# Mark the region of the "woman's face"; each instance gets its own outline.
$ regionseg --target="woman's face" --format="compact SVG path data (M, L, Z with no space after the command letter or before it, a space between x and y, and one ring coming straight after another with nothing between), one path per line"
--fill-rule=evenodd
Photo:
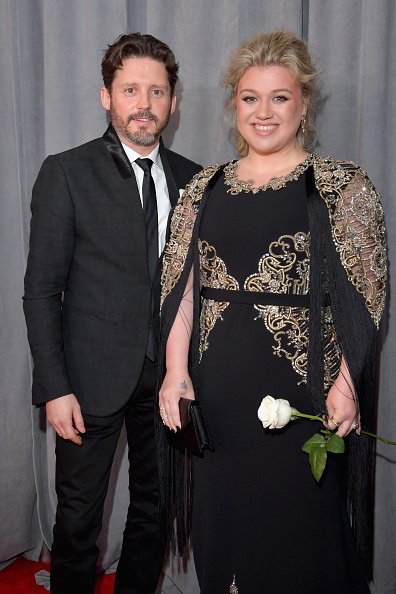
M300 86L293 74L286 67L275 65L255 66L249 68L240 79L237 89L235 98L238 130L249 146L249 154L254 153L262 155L269 155L299 147L296 136L302 118L306 110Z

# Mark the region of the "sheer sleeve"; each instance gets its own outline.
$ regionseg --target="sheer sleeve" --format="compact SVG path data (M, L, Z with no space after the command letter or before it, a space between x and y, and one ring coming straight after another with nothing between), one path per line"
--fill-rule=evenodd
M316 173L318 188L328 207L334 241L342 263L349 280L364 298L368 310L377 328L384 309L387 275L387 264L384 219L380 197L366 173L353 163L336 161L328 159L319 159L316 164Z
M167 297L176 285L183 271L191 241L194 225L199 208L201 199L208 182L221 165L216 164L208 167L195 175L187 185L176 206L173 213L170 226L170 236L164 250L162 276L161 283L162 287L161 296L161 307Z

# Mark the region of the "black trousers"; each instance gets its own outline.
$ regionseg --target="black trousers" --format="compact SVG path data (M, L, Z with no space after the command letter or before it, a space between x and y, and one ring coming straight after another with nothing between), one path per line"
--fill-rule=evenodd
M125 408L112 416L104 418L84 415L86 432L83 436L83 445L80 447L57 436L56 447L56 489L58 501L51 558L51 594L94 594L95 567L98 556L97 540L101 529L104 503L108 487L111 466L122 426L125 419L128 440L130 468L129 473L130 501L117 573L115 589L115 594L154 594L160 576L164 553L160 535L158 505L158 478L154 428L154 403L157 367L147 356L139 383Z

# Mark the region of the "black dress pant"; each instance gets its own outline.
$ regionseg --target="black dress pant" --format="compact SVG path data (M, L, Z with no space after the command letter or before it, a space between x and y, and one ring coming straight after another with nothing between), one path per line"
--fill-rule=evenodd
M122 426L125 419L128 440L130 469L129 478L130 502L124 534L121 555L117 571L115 594L154 594L161 571L164 553L160 535L158 505L158 478L154 428L154 402L157 368L156 364L146 358L140 381L127 406L116 414L105 418L84 415L86 432L83 436L83 445L80 447L57 436L56 447L56 488L58 503L51 556L51 594L94 594L95 567L98 556L97 540L101 530L103 510L113 458Z

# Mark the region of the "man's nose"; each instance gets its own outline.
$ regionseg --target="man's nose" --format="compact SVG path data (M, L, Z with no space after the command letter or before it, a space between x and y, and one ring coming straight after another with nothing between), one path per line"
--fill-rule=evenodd
M137 107L140 109L149 109L151 106L151 99L149 91L142 91L138 96Z

